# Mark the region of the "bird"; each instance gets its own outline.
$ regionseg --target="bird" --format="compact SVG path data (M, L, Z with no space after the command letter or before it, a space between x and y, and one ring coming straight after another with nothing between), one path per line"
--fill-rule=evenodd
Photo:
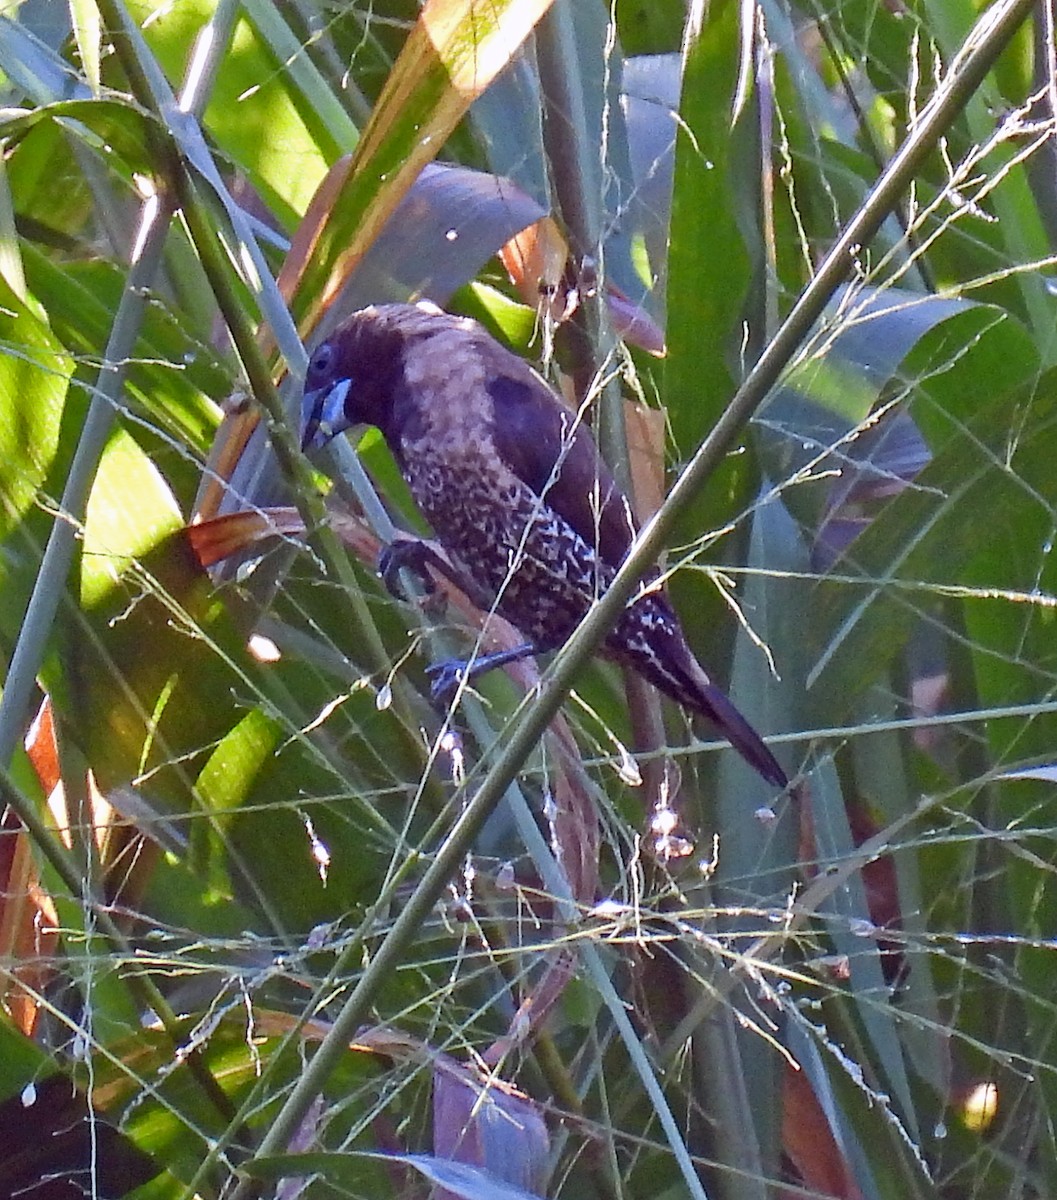
M423 302L379 304L356 311L315 347L309 358L303 393L303 449L311 454L348 429L372 425L380 431L419 508L454 570L445 571L483 611L496 611L520 631L524 644L472 662L440 664L441 687L506 661L559 648L612 581L638 532L630 502L603 460L588 426L525 360L499 343L478 323ZM633 669L689 712L706 717L768 784L785 789L788 777L768 746L695 658L655 568L646 577L600 648L603 655Z

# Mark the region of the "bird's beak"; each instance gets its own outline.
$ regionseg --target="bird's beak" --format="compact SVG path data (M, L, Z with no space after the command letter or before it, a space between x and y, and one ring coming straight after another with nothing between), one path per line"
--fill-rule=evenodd
M305 393L302 404L302 448L306 453L321 449L335 436L351 426L345 413L345 401L352 383L350 379L342 379L334 384Z

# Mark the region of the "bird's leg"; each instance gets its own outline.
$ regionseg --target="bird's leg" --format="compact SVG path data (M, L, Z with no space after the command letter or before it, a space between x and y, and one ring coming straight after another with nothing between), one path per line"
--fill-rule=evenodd
M400 572L405 568L413 572L421 581L426 592L431 595L437 588L427 568L435 554L424 540L400 537L384 546L378 555L378 571L387 589L395 598L404 600L409 599L400 581Z
M420 578L427 593L431 595L436 591L436 585L427 568L432 567L456 587L465 593L471 594L472 585L461 575L447 558L430 541L414 537L400 536L382 548L378 560L378 569L382 579L391 595L398 599L407 599L399 578L400 571L405 568L411 570Z
M523 643L516 646L489 654L478 656L471 660L447 659L427 666L426 673L432 678L431 697L435 702L446 701L462 681L471 679L492 669L534 655L537 651L533 643Z

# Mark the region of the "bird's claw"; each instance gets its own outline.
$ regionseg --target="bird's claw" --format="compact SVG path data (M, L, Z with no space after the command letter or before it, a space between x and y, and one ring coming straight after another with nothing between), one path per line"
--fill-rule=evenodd
M430 549L424 541L414 538L399 538L383 547L378 557L378 571L389 593L399 600L410 600L400 580L400 572L405 568L413 572L421 581L426 595L431 597L438 588L428 569L431 556Z
M519 661L535 653L536 649L532 643L521 643L517 645L475 657L469 662L457 659L446 659L426 667L426 674L432 677L431 696L434 702L449 702L456 689L467 680L484 674L500 666Z
M426 666L425 673L431 680L430 696L434 703L448 703L468 673L468 665L466 661L457 659L446 659Z

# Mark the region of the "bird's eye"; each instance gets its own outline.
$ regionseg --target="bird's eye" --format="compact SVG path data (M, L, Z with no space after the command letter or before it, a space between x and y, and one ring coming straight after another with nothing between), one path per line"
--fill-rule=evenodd
M332 345L328 342L324 342L314 351L309 364L309 372L313 375L323 375L327 373L333 364L334 356Z

